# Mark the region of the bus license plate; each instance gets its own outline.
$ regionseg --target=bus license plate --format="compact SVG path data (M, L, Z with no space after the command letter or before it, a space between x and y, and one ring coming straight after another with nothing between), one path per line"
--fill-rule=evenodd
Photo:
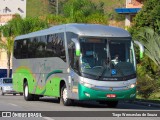
M106 97L109 98L116 98L116 94L107 94Z

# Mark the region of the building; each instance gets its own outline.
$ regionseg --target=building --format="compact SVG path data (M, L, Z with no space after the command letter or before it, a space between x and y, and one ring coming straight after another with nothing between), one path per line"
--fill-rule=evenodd
M22 18L25 18L26 16L26 0L0 0L0 25L3 25L13 18L15 14L19 14Z
M141 9L143 5L142 1L144 0L126 0L126 8L116 8L115 11L120 14L124 14L126 16L125 19L125 26L127 27L131 26L132 21L135 16L140 9Z
M0 26L4 25L16 15L14 14L18 14L23 18L27 17L26 16L26 1L28 0L0 0ZM6 53L2 48L0 51L0 68L7 68L7 57ZM5 41L5 38L2 38L3 41Z

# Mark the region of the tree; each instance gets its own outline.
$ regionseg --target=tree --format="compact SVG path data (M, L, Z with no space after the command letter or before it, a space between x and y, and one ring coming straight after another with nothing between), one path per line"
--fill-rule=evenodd
M147 28L143 28L140 32L137 37L140 39L145 48L145 53L148 57L154 61L156 65L160 67L160 35L153 30L152 28L146 27Z
M62 4L59 4L60 9L59 10L59 15L54 15L52 14L48 15L45 19L50 25L54 25L68 23L85 23L102 24L108 24L108 18L104 13L104 3L102 2L100 2L97 4L94 3L89 0L60 0L59 2Z
M47 21L47 22L50 26L55 25L67 23L67 18L64 17L60 15L55 15L49 14L51 15L46 16L45 21Z
M88 23L89 17L90 19L92 15L92 19L95 13L97 18L98 17L102 18L102 16L105 17L104 12L104 3L102 3L102 2L97 5L92 2L89 0L68 0L63 6L63 13L61 14L65 15L63 16L68 18L68 22L84 23Z
M7 72L7 77L10 77L10 66L11 60L11 56L13 49L13 45L14 41L12 37L7 37L6 41L2 41L4 40L0 39L0 49L4 49L7 53L7 61L8 59L7 64L7 69L8 67Z
M19 15L15 15L17 16L11 20L5 25L0 28L0 32L2 36L2 33L6 39L6 41L2 41L2 38L0 41L0 48L5 50L7 54L7 60L8 60L7 64L8 68L7 77L9 77L10 67L10 62L13 49L13 45L15 36L16 36L29 33L32 32L43 29L48 27L48 26L47 22L44 21L38 18L28 18L22 19ZM0 37L1 39L1 35Z
M145 76L139 78L138 80L137 91L138 89L138 94L142 96L143 98L148 99L153 92L157 91L158 85L157 86L157 81L156 81L151 78L146 74L147 75L143 75Z
M56 4L57 0L48 0L49 4L49 11L53 11L50 13L54 14L52 13L56 13L56 9L57 5L56 7L57 3Z
M159 74L160 76L160 35L151 28L147 27L143 28L142 27L137 36L137 37L143 44L145 48L145 55L147 55L142 60L141 64L139 64L137 68L138 68L138 87L137 87L139 92L138 92L142 97L147 98L154 92L159 90L159 87L160 85L158 81L160 81ZM149 57L150 59L147 58Z
M160 85L158 81L160 81L160 76L159 78L160 72L160 35L151 28L147 27L140 29L138 36L137 34L137 36L143 45L144 45L145 49L145 55L147 55L142 60L141 64L139 64L137 68L138 68L138 87L137 87L139 92L138 92L142 97L147 98L154 92L159 90L159 87ZM149 57L150 59L147 58Z
M158 82L160 79L159 74L160 76L160 66L159 68L160 60L160 47L159 49L160 42L159 38L160 38L159 34L160 32L160 11L159 13L160 8L160 4L159 0L144 0L144 4L142 8L138 13L134 19L133 24L133 25L129 30L133 37L133 39L140 40L138 41L142 42L145 47L145 54L144 59L140 61L137 67L138 69L138 81L142 81L138 83L140 87L138 87L139 93L144 97L149 97L145 95L151 93L148 93L148 90L153 92L155 91L154 89L155 87L157 91L159 89L157 86L156 88L154 83L158 83L157 85L160 86L160 84Z
M137 75L138 73L137 80L137 88L138 94L142 97L146 99L148 99L152 93L157 92L159 89L159 78L156 77L160 75L156 73L157 66L155 66L151 60L152 59L150 59L146 56L141 60L144 61L140 63L142 64L138 64L137 67Z
M130 31L134 38L136 38L136 36L141 28L142 27L149 27L153 28L156 32L160 31L159 26L159 22L157 21L160 21L160 11L159 13L160 8L160 4L159 0L145 0L144 3L143 7L142 8L138 13L134 19L132 29L131 27Z
M97 13L93 14L87 17L86 19L86 23L99 24L103 24L107 25L108 23L108 17L103 15L100 13Z

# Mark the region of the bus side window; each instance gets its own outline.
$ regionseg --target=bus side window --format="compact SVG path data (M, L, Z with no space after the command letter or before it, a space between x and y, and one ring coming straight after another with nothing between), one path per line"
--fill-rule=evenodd
M76 53L75 50L75 43L71 42L68 47L69 57L69 61L71 68L78 72L79 70L78 64L79 66L79 64L77 56L74 54Z
M69 57L69 62L71 67L74 68L74 58L75 54L74 56L75 52L75 44L72 42L71 42L68 47Z
M67 32L66 34L67 40L67 44L69 59L69 63L72 68L73 69L77 71L79 71L78 67L78 63L79 63L78 59L75 54L75 45L73 41L70 39L74 38L78 38L78 35L76 34L71 32Z
M46 52L46 57L54 57L53 47L52 40L52 35L47 35L47 39Z
M65 42L64 37L64 33L59 33L58 36L58 49L59 47L58 51L58 55L65 63L66 61L65 48Z
M57 34L47 35L46 48L46 52L45 56L48 57L57 57L61 58L64 62L66 62L65 47L64 42L65 44L64 39L64 33L59 33Z
M36 51L38 42L37 38L30 38L29 52L30 57L28 58L36 58Z
M17 59L22 59L23 57L22 56L23 52L22 48L23 50L23 40L22 40L15 41L15 42L14 46L15 44L14 49L14 57Z
M24 58L28 58L28 44L26 39L24 39L23 42L21 52L21 58L23 59Z
M46 40L45 36L41 36L39 37L38 38L38 42L37 46L36 55L37 58L41 58L45 57L46 47Z

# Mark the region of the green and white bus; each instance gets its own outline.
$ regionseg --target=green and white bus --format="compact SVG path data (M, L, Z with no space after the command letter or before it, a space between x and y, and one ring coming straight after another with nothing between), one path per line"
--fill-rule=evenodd
M28 101L31 100L36 100L40 97L47 96L52 96L58 98L59 101L65 105L71 105L74 100L92 100L97 101L101 103L106 104L111 107L116 107L119 100L132 99L136 98L136 63L135 56L132 39L130 34L126 31L120 28L95 24L65 24L56 26L43 30L23 35L16 37L14 42L13 63L13 84L16 91L24 93L24 99Z

